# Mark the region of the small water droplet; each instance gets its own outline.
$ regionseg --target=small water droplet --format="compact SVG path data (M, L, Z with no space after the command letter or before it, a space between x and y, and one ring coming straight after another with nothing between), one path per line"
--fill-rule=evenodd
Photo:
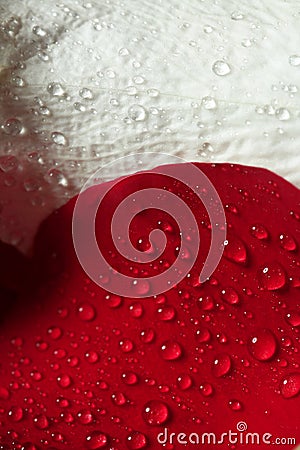
M231 400L228 402L230 409L232 409L234 411L240 411L244 408L243 407L242 403L238 400Z
M124 57L129 55L130 53L128 49L126 48L121 48L119 51L119 55Z
M278 108L275 112L275 114L278 119L282 121L286 121L290 119L290 113L288 109L284 108Z
M224 288L221 292L222 297L228 304L233 305L240 303L240 299L239 295L235 290L235 289L231 287L226 287L228 288Z
M209 342L211 338L211 334L209 330L207 328L203 327L202 328L197 330L196 333L196 337L197 341L201 343L205 343Z
M65 90L60 83L56 82L52 82L48 84L47 89L50 94L55 97L63 97L65 94Z
M210 383L204 382L206 383L202 383L199 387L199 389L201 393L204 397L207 397L213 395L214 390L212 385Z
M289 311L286 315L286 320L291 326L295 327L299 327L300 325L300 312L298 311Z
M140 85L144 83L145 81L144 77L143 77L139 75L134 77L133 78L133 82L138 85Z
M170 415L168 407L166 403L156 400L151 400L145 404L143 411L143 417L146 423L152 426L158 426L163 424L169 419L169 415Z
M250 354L256 359L260 361L267 361L273 358L276 352L277 348L277 341L275 336L270 330L266 329L261 329L263 330L258 330L255 334L250 340L248 347Z
M295 54L290 56L289 57L289 64L294 67L300 66L300 55Z
M59 386L65 389L71 386L72 382L72 381L71 377L67 374L63 374L57 377L57 382Z
M56 144L60 146L64 146L67 145L67 140L63 133L57 132L52 132L51 137L52 141Z
M213 64L212 69L215 74L219 76L225 76L231 73L231 69L229 65L229 64L222 60L218 60Z
M230 370L232 365L230 356L226 353L225 353L218 355L213 362L212 368L212 372L214 376L219 377L217 378L224 376L229 373Z
M140 338L142 342L148 344L153 342L155 338L155 333L153 329L151 328L149 328L142 331L141 330Z
M239 11L233 11L231 15L231 19L237 21L242 20L244 19L244 15Z
M4 156L0 157L0 170L1 170L6 173L10 172L18 168L19 164L19 163L18 159L15 156L11 155L7 155L9 156Z
M140 122L145 120L146 116L146 111L143 106L139 105L132 105L128 110L128 114L131 119L136 122Z
M138 383L138 377L135 372L129 371L128 372L124 372L121 377L124 383L128 385L134 385Z
M214 28L212 26L208 25L204 25L203 30L206 34L209 34L213 32Z
M161 347L161 353L164 360L174 360L179 359L182 355L182 348L180 344L176 341L172 340L167 340L169 341L164 342Z
M24 412L22 408L18 406L15 406L11 408L8 413L9 418L14 422L19 422L23 419L24 415Z
M42 430L48 428L49 424L48 418L43 414L38 414L40 415L35 416L33 420L34 423L37 428Z
M212 97L211 96L207 96L202 98L202 104L206 110L212 110L216 109L217 105L217 104L216 100Z
M280 244L282 247L283 248L288 251L293 251L297 250L297 244L295 240L291 235L284 233L279 236Z
M77 415L80 423L84 425L88 425L92 423L93 421L93 416L92 412L88 409L84 409L84 410L78 412Z
M292 373L286 376L283 380L281 384L281 393L284 398L291 398L296 396L299 395L300 391L300 373L295 372L297 373Z
M84 99L85 100L92 100L93 98L93 93L90 89L86 88L84 88L79 91L79 93L80 97Z
M269 234L267 229L262 225L258 224L259 225L253 225L251 228L251 232L252 236L258 239L262 240L266 240L269 238Z
M4 132L8 135L15 136L20 135L23 130L23 126L20 120L19 120L15 118L10 118L12 119L8 119L2 127Z
M241 239L240 239L235 236L229 236L227 243L224 248L224 256L229 260L238 264L245 264L247 261L247 252L245 244L243 243Z
M157 317L162 321L170 321L174 319L176 314L176 311L174 307L170 305L164 305L158 309L157 312Z
M141 303L135 302L129 306L129 310L132 317L139 318L143 315L143 307Z
M278 262L272 262L259 269L258 274L258 279L260 287L266 290L272 291L277 290L285 286L287 279L286 274L283 268Z
M186 390L190 388L191 387L193 382L192 383L192 378L187 374L182 374L184 375L180 375L177 379L177 383L178 387L182 390Z
M149 96L150 97L154 98L158 97L160 93L158 89L152 88L150 89L149 90L148 88L147 93Z
M0 399L3 400L8 400L10 396L10 393L8 389L3 386L0 386Z
M124 353L127 353L132 351L134 347L132 340L125 338L119 342L119 345L121 349Z
M142 449L146 447L148 443L146 436L142 433L137 431L132 431L127 437L126 441L127 445L130 450L137 450Z
M109 440L107 434L104 433L100 431L93 431L91 434L86 437L87 447L87 448L91 450L95 450L105 448L108 444Z
M68 181L67 179L61 171L57 169L50 169L45 176L45 180L50 183L53 184L62 185L60 186L67 187L68 185Z
M35 26L32 28L32 32L37 36L41 37L45 37L47 33L46 31L39 26Z
M79 306L78 311L78 316L81 320L86 321L91 321L96 317L96 313L95 309L91 304L87 303L83 303Z

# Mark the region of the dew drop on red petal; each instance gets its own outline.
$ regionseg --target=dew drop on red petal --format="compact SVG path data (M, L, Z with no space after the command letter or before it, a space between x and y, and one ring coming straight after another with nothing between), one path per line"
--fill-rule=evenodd
M198 299L198 303L197 303L200 308L205 311L210 311L214 309L214 300L210 295L206 295L208 296L201 297Z
M155 332L152 328L148 328L146 329L141 331L140 336L140 338L142 342L148 344L153 342L155 338Z
M199 389L201 393L204 397L208 397L212 395L213 395L214 391L213 387L210 383L204 382L206 383L202 383L199 387Z
M22 408L18 406L15 406L11 408L8 413L9 418L14 422L19 422L23 419L24 415L24 412Z
M261 224L257 224L252 226L250 231L252 236L260 240L267 240L269 237L269 233L267 229L262 225Z
M206 343L210 341L211 339L211 332L205 327L199 328L201 329L196 330L195 336L197 341L201 343Z
M190 388L191 387L193 382L191 377L187 374L182 374L184 375L180 375L177 379L177 383L178 387L182 390L186 390Z
M260 361L267 361L271 359L275 355L277 348L277 341L275 336L270 330L266 329L262 329L257 331L251 338L248 347L250 354L256 359Z
M286 321L292 326L295 327L299 327L300 325L300 312L296 311L291 311L287 313L285 317L286 317Z
M143 314L143 307L141 303L135 302L136 303L131 304L129 308L130 315L135 318L140 318Z
M52 327L48 329L48 335L54 340L55 340L59 339L62 335L62 330L58 327Z
M91 411L87 409L81 411L79 411L77 415L80 423L84 425L87 425L93 422L93 415Z
M3 386L0 386L0 399L2 400L6 400L10 397L10 393L8 389Z
M91 350L86 353L85 352L85 357L87 361L91 364L94 364L98 362L99 360L99 356L97 352L92 350Z
M110 308L116 308L120 306L121 306L122 302L122 297L119 296L114 294L110 294L105 297L106 303Z
M91 304L87 303L81 303L83 304L79 305L78 312L78 317L83 321L91 321L96 317L96 313L95 309Z
M87 448L91 450L95 450L100 449L107 447L108 443L108 435L100 431L93 431L93 432L89 434L86 438Z
M127 437L126 441L127 445L130 450L135 450L142 449L146 447L148 442L147 439L147 438L143 433L136 431L132 431Z
M281 387L281 393L284 398L288 399L296 396L299 395L300 391L300 373L292 373L288 375L282 380Z
M138 377L135 372L127 371L129 372L124 372L121 377L124 383L128 385L134 385L138 383Z
M242 403L238 400L233 399L228 402L230 409L234 411L240 411L244 408L243 407Z
M125 395L121 392L117 392L113 394L112 394L111 398L112 398L113 403L118 406L122 406L126 404L126 399Z
M226 245L224 247L224 256L229 260L238 264L245 264L247 261L247 250L245 245L241 240L234 236L233 237L229 237L227 241L225 241Z
M146 423L152 426L158 426L163 424L168 420L170 415L168 406L163 402L156 400L151 400L144 405L143 413L143 417Z
M280 264L275 262L271 262L260 268L258 272L258 276L259 286L266 290L272 291L277 290L285 286L287 279L285 271Z
M60 387L64 388L68 388L72 384L72 380L70 376L67 374L62 374L57 378L57 382Z
M239 303L240 303L240 297L239 295L234 288L230 287L225 287L227 288L222 289L221 294L223 300L227 303L231 305L235 305Z
M182 355L183 351L181 346L177 341L171 340L167 340L169 341L164 342L161 347L161 354L164 360L174 360L179 359Z
M169 305L163 305L162 307L158 308L157 312L157 316L159 320L164 321L170 321L174 319L176 314L176 311L174 307Z
M230 370L232 365L230 356L226 353L224 353L219 355L214 359L212 367L212 372L215 377L220 377L224 376L229 373Z
M279 237L280 244L282 248L286 250L291 252L297 250L297 244L295 240L291 235L284 233L282 233Z
M49 424L48 418L44 415L42 414L38 414L40 415L35 416L33 420L34 424L35 424L36 428L43 430L47 428L48 428Z
M119 343L120 349L121 347L122 352L127 353L131 352L133 349L134 345L132 341L130 339L126 338L122 340Z

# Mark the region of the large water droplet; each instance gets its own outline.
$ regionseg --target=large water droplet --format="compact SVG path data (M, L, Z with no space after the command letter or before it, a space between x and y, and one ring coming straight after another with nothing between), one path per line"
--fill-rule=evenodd
M219 76L225 76L231 73L231 69L229 65L229 64L222 60L218 60L213 64L212 69L215 74Z
M51 138L52 140L56 145L63 146L67 145L67 140L63 133L58 132L54 132L51 134Z
M281 393L284 398L291 398L296 396L299 395L300 391L300 373L296 372L288 375L284 378L281 384Z
M277 341L275 336L270 330L266 329L262 329L257 331L253 336L248 344L248 348L251 355L256 359L260 361L267 361L274 357L277 349Z
M180 344L176 341L172 340L167 340L169 341L164 342L161 347L161 352L163 359L168 360L175 360L180 358L182 354L182 348Z
M146 423L152 426L158 426L163 424L168 420L169 416L169 410L167 404L163 402L156 400L151 400L145 404L143 411L143 417Z
M278 262L272 262L259 269L258 274L258 279L260 287L270 291L277 290L285 286L287 279L286 274L283 268Z
M65 95L65 91L61 84L57 82L51 82L53 83L49 83L47 87L48 92L53 96L57 97L61 97Z

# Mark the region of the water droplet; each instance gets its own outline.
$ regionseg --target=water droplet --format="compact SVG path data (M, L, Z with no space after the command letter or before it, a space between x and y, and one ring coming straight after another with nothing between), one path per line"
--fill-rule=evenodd
M19 163L17 158L16 157L12 155L7 155L9 156L4 156L0 157L0 168L3 172L7 173L12 171L18 168Z
M145 81L144 77L143 77L139 75L134 77L133 78L133 82L138 85L140 85L144 83Z
M80 112L85 112L86 110L86 106L81 103L82 102L75 102L74 105L74 109Z
M297 373L292 373L286 376L283 380L281 384L281 393L284 398L291 398L296 396L299 395L300 391L300 373L295 372Z
M119 55L124 57L129 55L130 53L128 49L126 48L121 48L119 51Z
M64 187L67 187L68 185L68 180L60 170L53 168L54 169L50 169L45 176L45 179L48 183L60 185Z
M118 406L122 406L126 404L126 399L125 395L121 392L116 392L118 393L113 393L111 397L114 404Z
M287 313L285 317L286 317L287 322L292 326L295 327L299 327L300 325L300 312L298 311L291 311Z
M176 341L172 340L167 340L169 341L164 342L161 347L161 353L164 360L175 360L180 358L182 354L182 348L180 344Z
M295 240L291 235L284 233L279 236L280 244L282 247L283 248L288 251L293 251L297 250L297 244Z
M87 425L93 422L93 415L91 411L87 409L83 409L85 410L79 411L77 415L79 420L81 424L86 425Z
M106 302L110 308L116 308L120 306L121 306L122 302L122 297L119 296L114 294L110 294L105 297Z
M49 424L48 418L44 415L42 414L38 414L40 415L35 416L33 420L34 423L37 428L42 430L48 428Z
M214 28L212 26L208 25L204 25L203 30L205 33L209 34L213 32Z
M238 400L231 400L228 402L230 409L232 409L234 411L240 411L244 408L243 407L242 403Z
M213 64L212 69L215 74L219 76L225 76L229 74L230 74L231 70L230 66L225 61L221 60L218 60Z
M257 332L251 339L248 345L249 352L254 358L260 361L267 361L274 357L277 349L277 341L275 336L270 330L266 329L262 329Z
M234 288L230 287L227 287L221 291L222 298L229 304L231 305L235 305L239 303L240 302L240 298L238 293L236 292Z
M160 321L170 321L174 319L176 314L176 311L174 307L169 305L164 305L157 310L157 315Z
M253 225L251 228L251 232L252 236L258 239L262 240L266 240L269 238L269 234L267 229L262 225Z
M294 67L300 66L300 55L295 54L290 56L289 57L289 64Z
M79 95L82 96L80 97L86 100L92 100L93 98L93 93L90 89L86 88L84 88L79 91Z
M54 143L58 145L63 146L67 145L67 140L63 133L57 132L52 132L51 137L51 138Z
M231 19L236 21L241 20L245 19L244 18L244 15L239 11L234 11L233 13L232 11L231 18Z
M199 389L202 395L206 397L213 395L214 391L213 386L209 383L202 383L199 387Z
M125 384L130 385L134 385L138 383L138 377L135 372L127 371L129 372L124 372L122 375L122 380L123 380Z
M209 342L211 338L211 334L209 330L207 328L203 327L202 328L197 330L196 333L196 337L197 341L201 343L205 343Z
M241 264L245 264L247 260L247 252L245 244L238 238L234 236L229 236L227 243L224 248L224 256L229 260L236 263Z
M47 33L46 32L46 31L39 26L35 26L32 28L32 32L36 35L40 37L45 37Z
M128 114L130 118L134 121L139 122L144 121L146 117L146 112L143 106L139 105L132 105L128 110Z
M259 284L263 289L271 291L280 289L285 286L287 280L285 272L283 268L280 264L275 262L269 263L258 271L258 278Z
M3 386L0 386L0 399L3 400L8 400L10 396L10 392Z
M192 385L192 378L187 374L186 374L179 376L177 379L177 383L178 387L182 390L186 390L190 388Z
M142 342L148 344L153 342L155 338L155 333L153 329L151 328L149 328L142 331L141 330L140 338Z
M17 406L14 406L9 410L8 415L11 420L15 422L19 422L23 419L24 415L24 412L22 408Z
M136 303L131 304L129 308L130 313L132 317L139 318L143 315L143 307L141 303L136 302Z
M57 382L59 386L65 389L71 386L72 382L72 381L71 377L67 374L63 374L57 377Z
M57 82L52 82L48 84L47 89L50 94L55 97L61 97L65 95L65 91L61 84Z
M214 361L213 360L212 371L214 376L219 377L226 376L224 375L228 374L231 368L232 362L231 364L231 359L229 355L225 353L223 353L216 357Z
M209 96L205 96L207 97L203 97L202 102L203 107L208 110L212 110L216 109L217 105L217 104L216 100L213 97Z
M143 433L136 431L132 431L127 437L126 441L127 445L130 450L135 450L142 449L146 447L148 442L146 437Z
M86 437L87 447L88 449L95 450L105 448L108 444L108 436L104 433L100 431L93 431L91 434Z
M78 311L78 316L81 320L86 321L91 321L96 317L96 313L95 309L91 304L87 303L83 303L79 306Z
M12 119L8 119L2 127L4 132L8 135L15 136L20 134L23 130L23 126L20 120L19 120L15 118L10 118Z
M163 402L156 400L151 400L145 404L143 411L143 417L146 423L152 426L158 426L164 424L169 418L169 410L167 404Z
M214 309L214 300L210 295L206 295L208 296L201 297L198 299L198 303L197 303L200 308L204 311L210 311Z
M154 98L158 97L160 93L158 89L152 88L150 89L149 90L148 88L147 93L149 96L150 97Z
M289 120L290 118L290 112L285 108L278 108L275 113L276 116L279 120L284 121Z
M133 281L132 286L135 294L140 295L145 295L149 293L150 289L150 283L145 279L140 278Z
M92 350L89 351L85 353L85 355L86 360L91 364L94 364L98 362L99 360L99 356L97 352Z
M48 334L53 340L57 340L58 339L62 336L62 332L61 328L57 327L50 327L48 330Z
M11 82L12 80L12 84L17 87L24 87L26 84L24 79L18 76L13 76Z
M121 349L124 353L127 353L132 351L134 346L132 341L130 339L126 338L119 342L119 345Z

